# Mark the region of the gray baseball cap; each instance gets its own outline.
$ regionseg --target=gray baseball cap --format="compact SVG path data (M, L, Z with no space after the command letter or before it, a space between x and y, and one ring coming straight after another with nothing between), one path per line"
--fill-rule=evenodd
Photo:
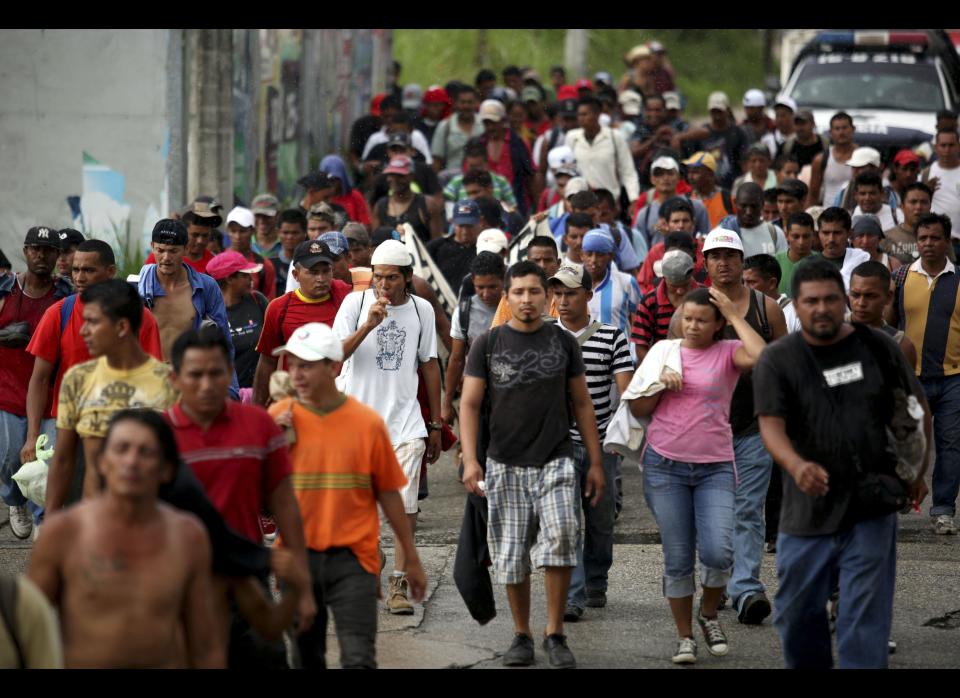
M665 253L662 259L654 263L654 271L657 276L661 277L671 284L681 284L687 282L694 269L694 259L686 252L679 249L671 249Z

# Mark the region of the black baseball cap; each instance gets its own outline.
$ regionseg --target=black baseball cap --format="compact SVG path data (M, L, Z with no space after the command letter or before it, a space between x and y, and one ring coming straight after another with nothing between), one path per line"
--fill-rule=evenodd
M779 195L781 193L795 198L802 201L804 200L808 192L808 188L806 184L800 180L796 179L785 179L775 188L775 192Z
M59 231L58 235L61 247L64 251L68 251L72 246L76 246L85 241L84 235L75 229L65 228Z
M335 255L332 253L327 244L319 240L305 240L299 244L295 250L293 258L294 263L302 266L308 269L318 263L323 262L330 264L334 263Z
M577 116L577 100L573 99L565 99L558 102L558 113L562 116Z
M300 178L296 183L308 190L321 190L334 187L334 180L324 172L320 171L316 171L308 174Z
M162 219L156 223L152 233L152 242L165 245L186 246L188 239L187 227L180 221L172 219Z
M394 132L388 136L387 145L388 148L392 146L400 145L405 147L409 147L411 143L409 135L405 132Z
M25 237L24 246L48 246L60 249L60 243L58 231L50 227L44 226L34 226L29 229Z

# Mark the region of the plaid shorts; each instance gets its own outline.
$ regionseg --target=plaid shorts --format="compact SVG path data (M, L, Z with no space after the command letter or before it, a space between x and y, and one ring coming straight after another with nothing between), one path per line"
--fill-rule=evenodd
M580 532L580 504L577 498L576 481L577 477L572 457L562 457L546 463L542 468L508 466L487 457L485 479L488 508L488 532L487 539L495 580L503 584L516 584L524 581L531 572L531 563L537 567L576 567L578 560L577 554Z

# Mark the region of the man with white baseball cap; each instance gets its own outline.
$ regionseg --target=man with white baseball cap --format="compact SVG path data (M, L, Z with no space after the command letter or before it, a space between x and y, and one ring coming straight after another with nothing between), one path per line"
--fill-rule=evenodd
M252 245L255 228L255 216L250 209L237 206L230 211L226 220L227 231L231 242L231 249L244 257L248 261L262 266L262 270L253 274L253 289L263 294L269 300L276 298L276 272L272 263L266 263L262 256L253 251Z
M764 547L765 524L763 513L773 462L762 441L754 411L754 400L751 374L745 373L739 379L730 404L730 418L738 480L735 495L734 567L726 592L732 602L741 623L755 625L760 623L771 613L771 606L760 578L760 570ZM719 227L711 231L704 241L703 251L711 284L729 298L736 310L767 344L787 334L786 322L777 301L745 286L743 280L744 247L738 234L730 229ZM679 313L675 313L670 330L670 338L677 338L680 324ZM729 323L723 331L723 339L739 339L736 331Z
M882 177L883 171L881 155L875 148L864 146L855 149L847 163L850 168L851 178L839 191L831 202L824 202L824 206L839 206L845 209L853 215L857 205L855 182L858 176L865 172L873 172ZM894 212L900 205L900 200L895 190L888 183L883 184L882 200Z
M382 419L374 410L337 390L336 379L344 355L342 342L330 328L320 323L307 323L295 331L284 345L273 350L273 355L285 354L297 399L287 398L271 406L270 414L287 429L294 491L304 523L304 535L318 614L316 624L296 638L304 668L325 668L327 605L335 615L342 668L376 668L377 603L380 563L378 552L379 519L378 504L394 531L395 543L414 601L423 599L427 578L419 560L400 493L406 479L391 448L391 437Z
M646 205L639 210L633 221L634 228L646 237L649 249L662 240L667 231L660 222L659 215L660 206L669 199L678 195L678 186L680 182L680 166L673 157L662 155L653 160L650 173L653 189L652 196L648 193ZM696 233L703 235L709 231L709 214L702 202L695 199L690 199L694 212L694 224Z
M766 104L766 97L761 90L755 88L747 90L743 98L743 105L745 113L745 120L740 124L749 145L760 142L768 135L772 137L776 127L774 121L765 114ZM774 152L771 157L775 156Z
M333 331L343 343L343 358L347 363L342 374L344 392L377 411L387 424L393 449L408 481L401 491L404 509L414 531L416 526L421 465L425 451L428 463L435 463L441 451L441 428L440 371L437 355L437 336L433 306L427 301L411 294L413 260L404 243L391 239L383 242L375 249L371 258L373 287L360 293L351 293L342 303L333 324ZM404 549L398 549L386 604L391 614L413 614L413 608L408 599L408 581L404 574L407 559ZM422 374L428 396L430 420L425 424L417 398L419 383L418 368Z
M774 102L774 131L765 135L761 140L770 150L772 158L776 158L780 147L795 131L794 117L798 109L795 99L785 95L779 95Z

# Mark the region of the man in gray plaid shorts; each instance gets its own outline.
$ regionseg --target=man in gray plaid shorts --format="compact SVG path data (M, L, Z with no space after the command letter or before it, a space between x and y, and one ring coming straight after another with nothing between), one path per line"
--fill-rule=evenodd
M508 269L505 286L512 319L474 340L466 365L461 404L461 435L464 467L463 482L468 491L488 498L488 544L496 581L506 584L516 635L502 662L510 667L534 664L534 644L529 622L531 564L544 569L548 616L543 646L552 667L571 668L576 664L563 633L563 615L572 571L576 567L581 512L569 429L574 416L590 460L583 494L595 505L602 495L605 481L597 425L586 383L580 349L574 337L554 323L544 323L543 314L546 304L547 278L540 266L524 260ZM477 458L478 419L488 385L490 439L485 473Z

